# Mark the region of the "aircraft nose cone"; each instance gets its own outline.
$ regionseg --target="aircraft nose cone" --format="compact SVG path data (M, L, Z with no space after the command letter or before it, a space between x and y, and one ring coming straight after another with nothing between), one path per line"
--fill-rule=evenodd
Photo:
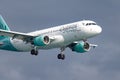
M96 29L96 33L99 34L102 32L102 28L99 26L97 26Z

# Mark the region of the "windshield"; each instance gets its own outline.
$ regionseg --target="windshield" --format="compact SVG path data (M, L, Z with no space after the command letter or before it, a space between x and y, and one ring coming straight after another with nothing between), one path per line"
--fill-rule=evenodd
M86 23L86 26L91 25L98 25L95 23Z

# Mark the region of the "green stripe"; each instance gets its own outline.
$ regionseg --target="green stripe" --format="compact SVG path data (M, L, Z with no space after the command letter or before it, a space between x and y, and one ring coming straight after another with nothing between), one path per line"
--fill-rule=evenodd
M10 39L11 38L7 37L1 40L0 41L1 42L3 42L3 45L0 46L0 49L13 51L19 51L11 44Z
M1 15L0 16L0 29L6 30L10 30L7 24Z

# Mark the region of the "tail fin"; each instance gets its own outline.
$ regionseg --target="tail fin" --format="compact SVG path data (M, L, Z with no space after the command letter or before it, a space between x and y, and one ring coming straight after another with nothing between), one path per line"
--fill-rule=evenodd
M11 31L10 30L8 26L2 16L0 14L0 29Z
M8 26L2 16L0 14L0 29L10 31L9 27ZM6 36L0 36L0 40L7 38Z

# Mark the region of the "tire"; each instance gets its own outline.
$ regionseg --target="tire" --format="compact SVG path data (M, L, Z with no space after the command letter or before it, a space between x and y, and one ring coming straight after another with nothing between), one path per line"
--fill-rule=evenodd
M35 50L33 48L31 51L31 55L34 55L35 54Z
M58 54L57 58L60 59L64 60L65 59L65 55L63 54Z
M34 55L37 56L38 55L38 51L36 50Z
M65 55L63 53L61 56L62 61L63 60L65 59Z
M31 50L31 55L33 55L37 56L38 55L38 51L34 49Z
M61 54L58 54L57 58L60 59L61 59Z

